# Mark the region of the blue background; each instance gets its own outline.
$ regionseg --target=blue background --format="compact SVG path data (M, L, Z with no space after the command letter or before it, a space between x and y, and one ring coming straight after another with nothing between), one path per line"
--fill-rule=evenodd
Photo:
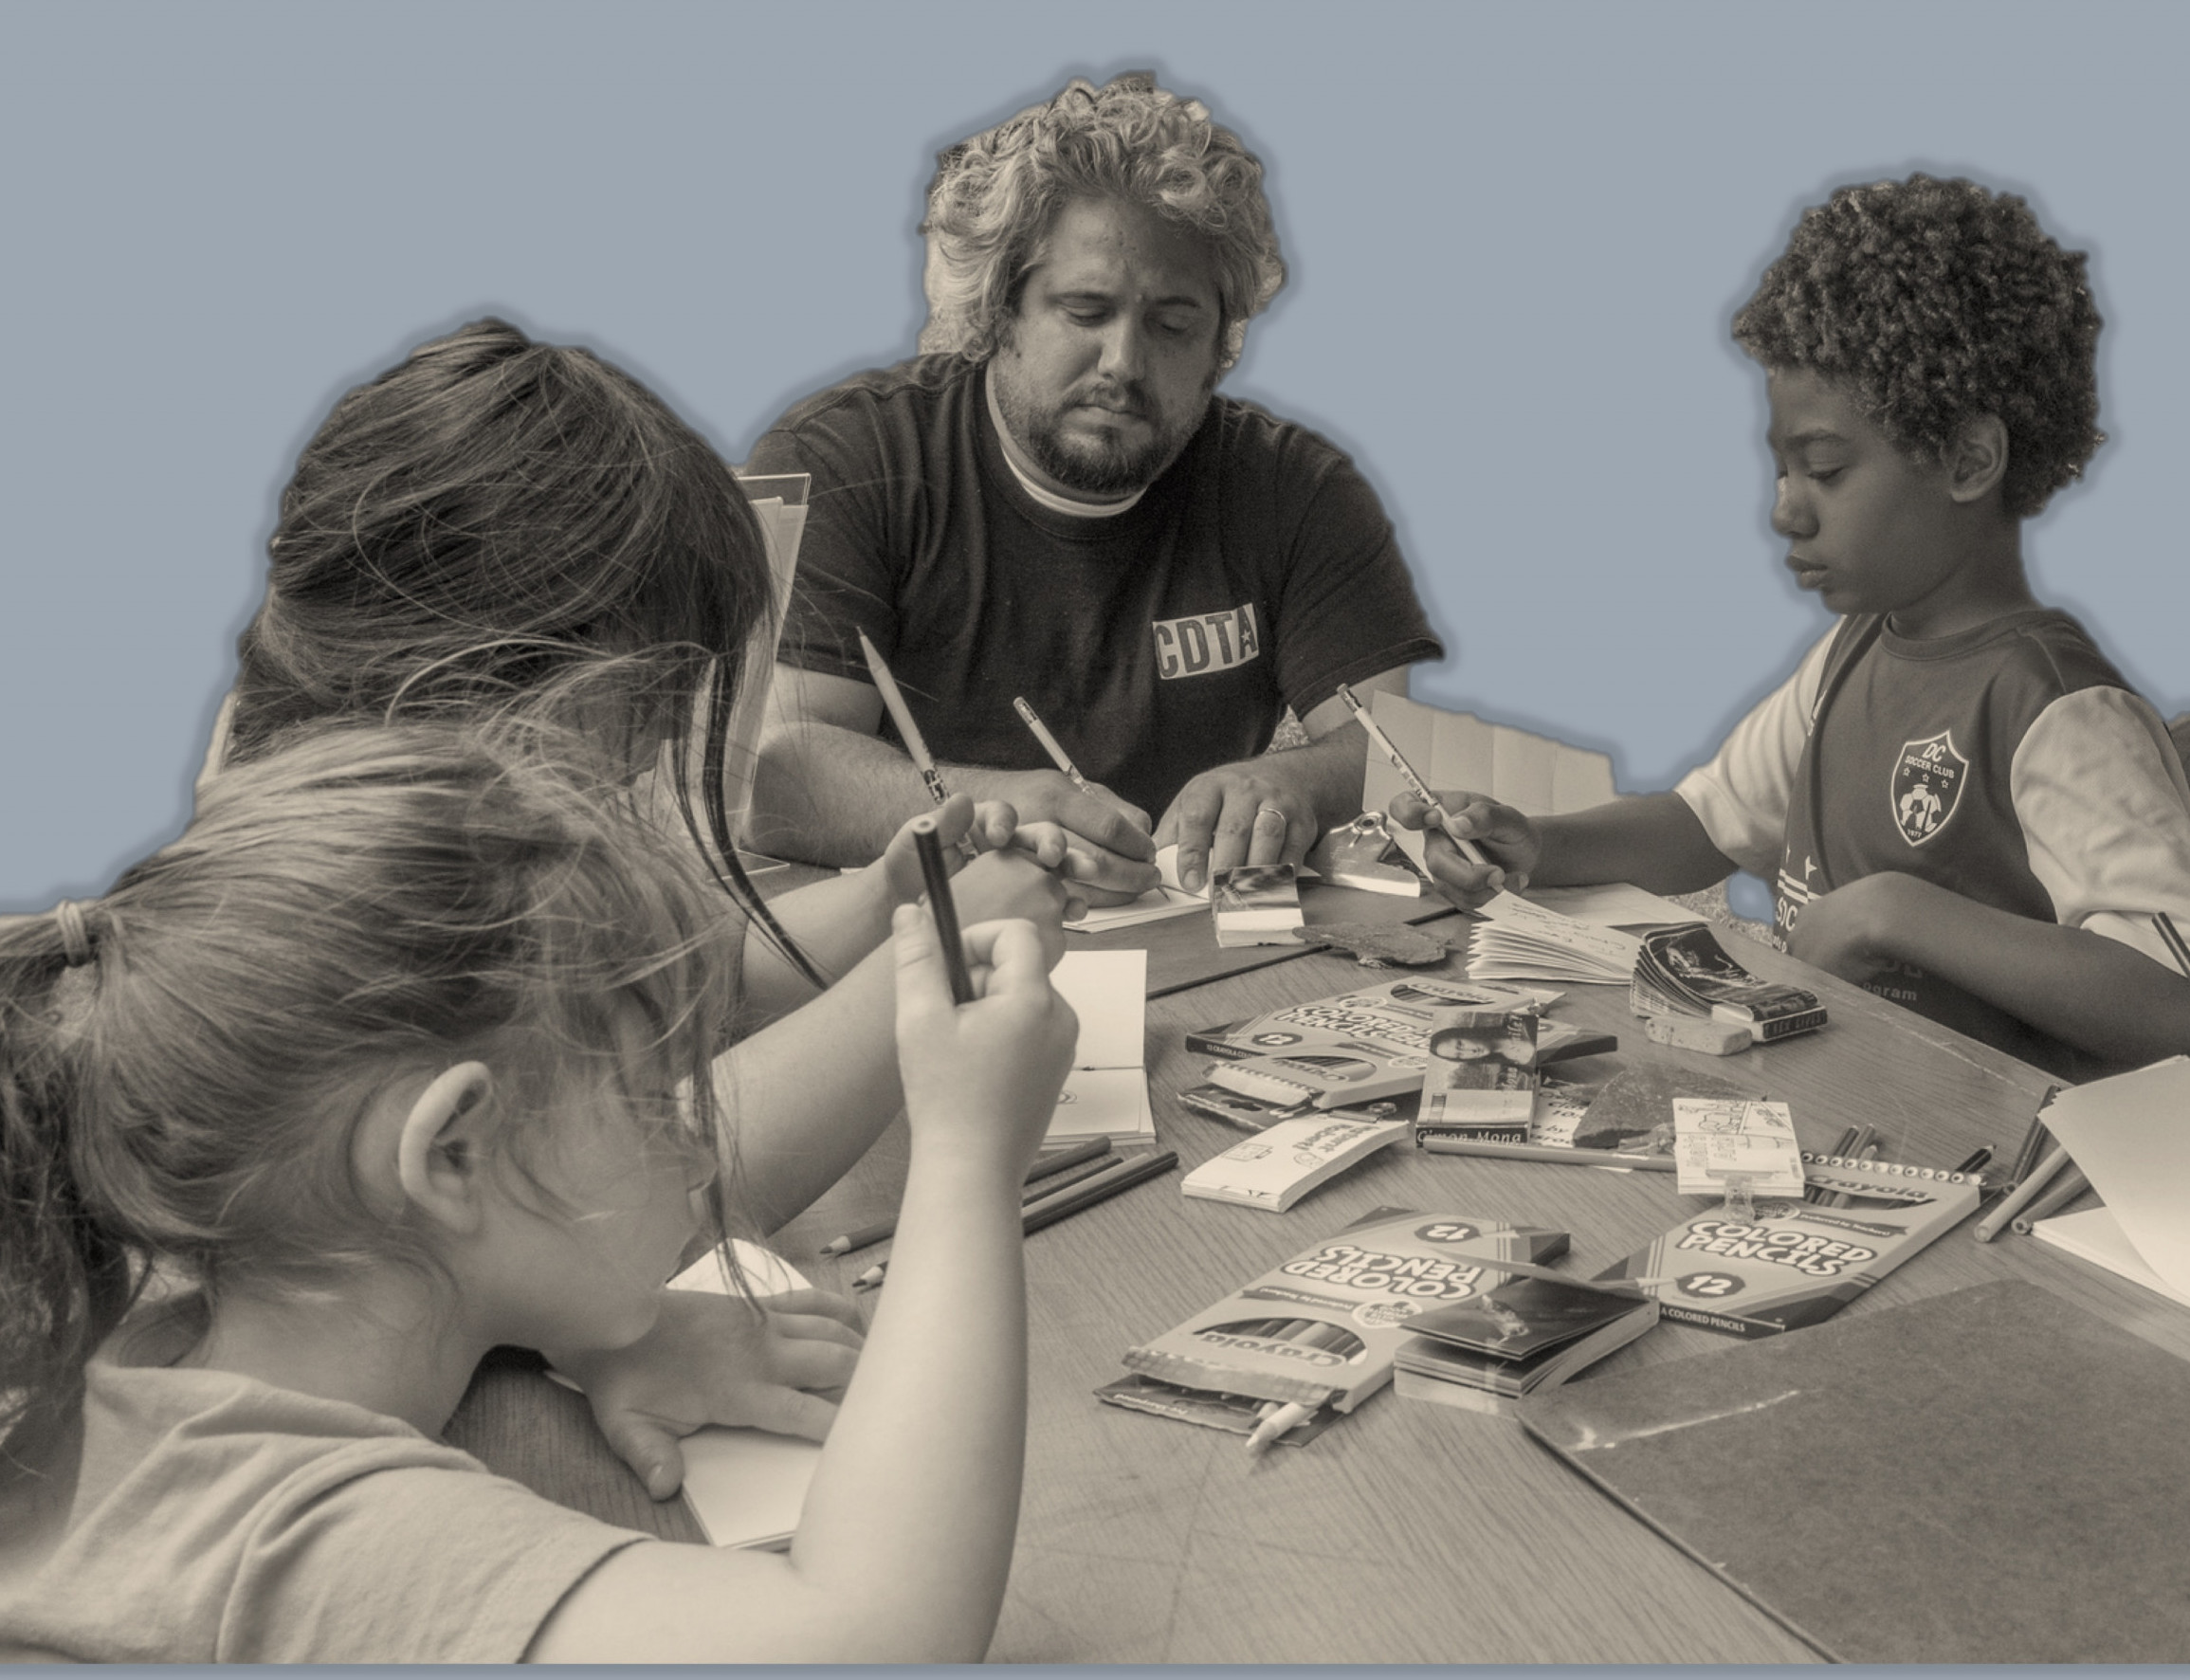
M737 460L786 403L846 372L908 355L922 315L916 223L935 151L1049 93L1067 77L1145 65L1207 102L1265 158L1293 277L1227 388L1317 426L1357 455L1391 508L1452 659L1416 676L1417 694L1613 751L1623 788L1664 787L1784 673L1828 620L1784 575L1768 525L1761 379L1726 339L1726 322L1803 208L1837 183L1931 169L2025 192L2063 242L2090 250L2103 314L2103 422L2113 441L2029 534L2038 593L2075 612L2163 713L2190 703L2178 533L2190 407L2178 399L2189 333L2180 78L2190 11L2160 6L1305 5L0 5L0 295L12 326L0 417L0 907L100 891L119 867L172 835L258 589L278 491L301 445L336 397L424 338L491 309L546 337L592 343L653 385Z

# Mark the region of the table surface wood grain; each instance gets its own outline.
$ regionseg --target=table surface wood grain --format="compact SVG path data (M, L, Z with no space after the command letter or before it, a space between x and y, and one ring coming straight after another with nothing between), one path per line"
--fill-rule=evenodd
M1248 1458L1239 1437L1101 1405L1091 1391L1122 1374L1119 1355L1379 1204L1552 1226L1573 1233L1567 1268L1587 1276L1662 1232L1688 1206L1670 1176L1422 1154L1390 1149L1280 1215L1181 1196L1175 1175L1146 1184L1029 1238L1030 1416L1026 1487L1011 1588L990 1657L1023 1662L1761 1662L1815 1660L1809 1649L1505 1419L1380 1395L1307 1446ZM1827 1150L1849 1124L1875 1124L1892 1160L1949 1168L1981 1143L2011 1159L2048 1081L2041 1072L1765 948L1737 945L1751 969L1819 992L1833 1016L1824 1032L1719 1060L1648 1043L1618 987L1571 987L1555 1016L1619 1032L1619 1051L1569 1067L1585 1080L1648 1062L1686 1065L1791 1105L1805 1148ZM599 1442L576 1400L513 1360L484 1369L449 1436L551 1497L677 1541L699 1538L681 1504L654 1505ZM1147 1058L1159 1132L1188 1171L1241 1136L1177 1103L1206 1065L1182 1048L1183 1032L1389 977L1320 952L1152 1000ZM2188 1359L2190 1311L2027 1237L1977 1244L1968 1223L1939 1239L1846 1309L1858 1314L1998 1277L2022 1277ZM817 1251L831 1235L891 1212L904 1171L906 1134L900 1121L844 1181L776 1237L776 1246L821 1286L843 1288L884 1250L831 1260ZM1594 1369L1615 1371L1727 1347L1726 1337L1668 1323Z

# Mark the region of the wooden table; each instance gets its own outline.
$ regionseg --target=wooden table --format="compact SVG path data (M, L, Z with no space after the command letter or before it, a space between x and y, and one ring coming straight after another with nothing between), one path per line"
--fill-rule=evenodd
M1281 1215L1183 1197L1167 1177L1035 1234L1028 1243L1031 1354L1027 1481L1013 1575L991 1658L1025 1662L1759 1662L1813 1660L1809 1649L1529 1439L1513 1421L1380 1395L1308 1446L1248 1459L1238 1437L1100 1405L1090 1391L1122 1374L1118 1356L1373 1207L1390 1205L1553 1226L1573 1233L1568 1269L1586 1276L1665 1230L1687 1206L1670 1176L1431 1156L1391 1149ZM1571 1065L1578 1077L1650 1060L1680 1062L1791 1105L1805 1148L1828 1148L1849 1123L1875 1123L1892 1159L1950 1167L1981 1142L2012 1157L2047 1081L2041 1072L1765 949L1739 945L1745 965L1819 992L1834 1014L1824 1032L1722 1061L1687 1055L1644 1040L1618 987L1574 987L1556 1016L1620 1031L1619 1054ZM680 1507L653 1507L592 1437L581 1410L525 1372L484 1373L450 1435L554 1497L676 1538L697 1538ZM2015 1237L1979 1246L1964 1226L1940 1239L1847 1309L1856 1314L1997 1277L2021 1276L2189 1359L2190 1312L2044 1245ZM1182 1050L1185 1029L1343 990L1378 976L1321 953L1151 1001L1149 1063L1159 1132L1189 1170L1241 1135L1176 1103L1205 1065ZM818 1244L893 1207L907 1141L901 1123L831 1194L781 1233L776 1246L819 1284L844 1288L881 1251L827 1260ZM1605 1372L1728 1347L1727 1338L1668 1323L1597 1367Z

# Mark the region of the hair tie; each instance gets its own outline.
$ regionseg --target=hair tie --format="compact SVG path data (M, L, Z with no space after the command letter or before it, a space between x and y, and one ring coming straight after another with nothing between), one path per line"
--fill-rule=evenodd
M90 962L94 956L90 933L84 918L82 904L76 901L63 900L56 905L53 914L61 938L65 963L71 967L81 966Z

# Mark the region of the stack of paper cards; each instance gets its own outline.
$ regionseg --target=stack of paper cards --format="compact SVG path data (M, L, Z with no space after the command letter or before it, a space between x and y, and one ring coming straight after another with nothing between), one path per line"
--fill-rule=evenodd
M1366 810L1350 823L1325 831L1308 854L1308 861L1323 879L1333 884L1394 896L1421 897L1425 878L1394 838L1382 812Z
M1146 950L1068 952L1050 974L1051 984L1076 1013L1081 1025L1072 1071L1068 1074L1045 1141L1054 1144L1103 1135L1121 1142L1156 1141L1145 1070Z
M1485 920L1471 930L1468 969L1470 977L1487 980L1544 979L1574 983L1629 983L1642 943L1634 937L1613 928L1580 922L1509 892L1499 892L1476 912Z
M2183 1119L2190 1110L2190 1059L2178 1056L2126 1074L2091 1082L2057 1095L2045 1110L2045 1124L2103 1197L2106 1206L2038 1221L2033 1234L2185 1305L2190 1305L2190 1135Z
M1757 1042L1769 1042L1817 1029L1827 1023L1827 1012L1816 995L1794 986L1765 981L1748 973L1723 947L1706 924L1700 922L1656 929L1643 936L1631 984L1630 1008L1641 1015L1706 1015L1716 1021L1749 1028Z
M1799 1196L1807 1180L1788 1105L1784 1103L1683 1098L1673 1101L1677 1190L1682 1195L1724 1195L1735 1178L1746 1178L1752 1196Z
M1270 944L1296 944L1292 932L1303 925L1294 865L1244 865L1212 874L1210 899L1217 946L1226 948Z
M1409 1135L1410 1125L1404 1120L1376 1121L1322 1115L1284 1122L1232 1146L1186 1176L1180 1183L1186 1196L1230 1202L1284 1213L1312 1190L1374 1153Z

